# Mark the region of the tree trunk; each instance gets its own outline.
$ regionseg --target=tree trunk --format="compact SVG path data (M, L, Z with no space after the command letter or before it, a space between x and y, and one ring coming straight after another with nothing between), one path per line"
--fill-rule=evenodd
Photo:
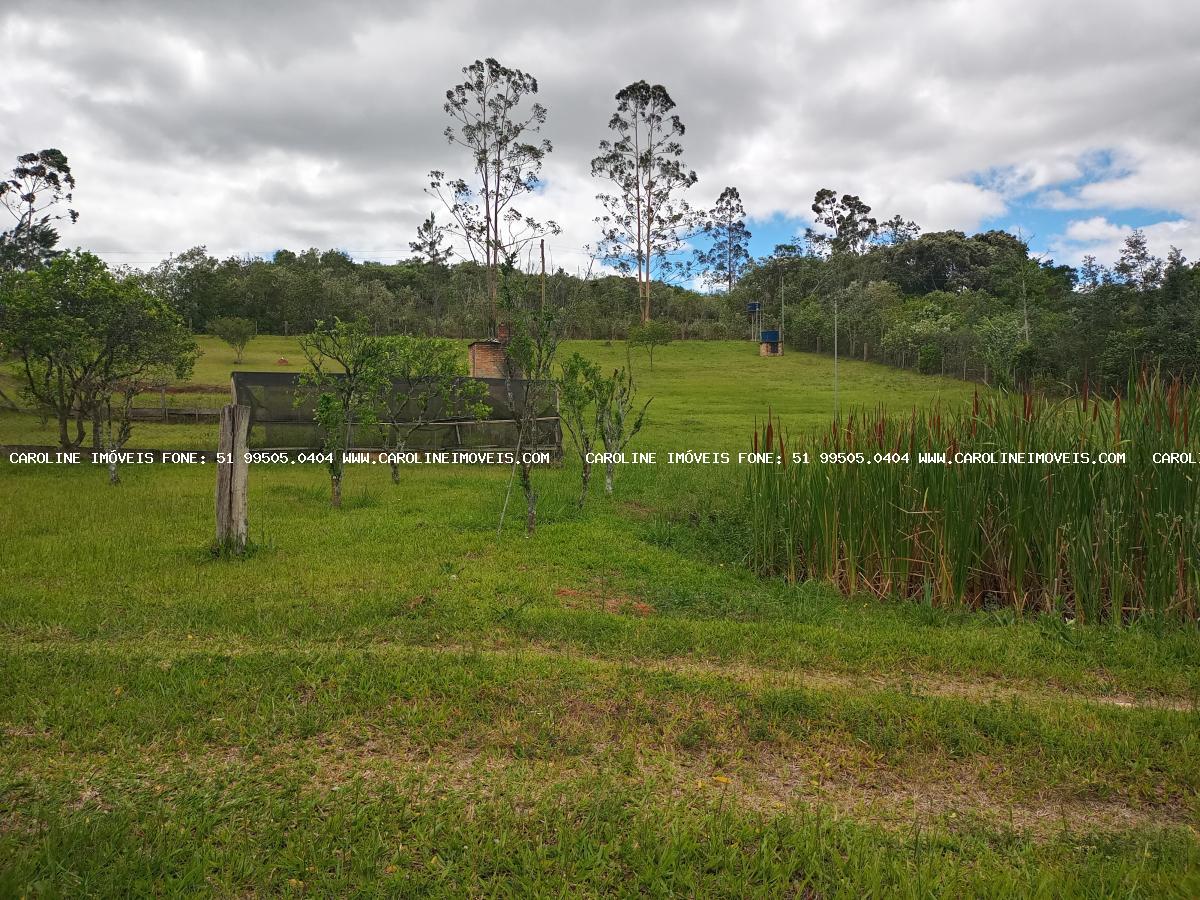
M526 500L527 511L526 522L526 537L531 536L536 530L536 516L537 494L533 489L531 473L532 463L521 460L520 467L522 489Z
M613 481L615 464L610 460L605 463L605 494L611 496L613 492Z
M109 484L114 485L120 484L120 477L118 472L118 468L115 456L115 451L110 453L108 464Z
M59 428L59 439L60 447L63 451L72 449L68 432L70 417L68 411L60 407L57 413Z
M390 463L392 483L397 485L400 483L399 468L398 463L393 460Z
M587 460L586 455L583 455L582 463L581 488L581 492L577 502L577 508L582 509L587 499L592 469L592 464Z
M733 289L734 279L734 271L733 262L732 243L730 236L732 221L732 216L723 223L725 227L726 252L727 256L726 265L727 291L727 296L731 295Z
M340 509L342 504L341 483L343 477L339 474L331 474L331 508Z

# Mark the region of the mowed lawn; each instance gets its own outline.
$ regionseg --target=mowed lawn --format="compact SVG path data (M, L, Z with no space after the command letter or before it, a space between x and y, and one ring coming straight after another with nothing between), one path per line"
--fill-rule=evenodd
M839 598L823 585L758 581L742 568L742 538L728 512L742 475L737 467L622 466L612 500L595 488L584 511L573 508L579 470L573 462L539 473L541 527L532 539L522 537L519 490L498 534L507 470L410 466L394 486L385 467L351 467L342 511L329 510L327 475L316 465L253 466L250 475L251 530L258 552L242 561L211 558L213 468L129 465L113 489L99 467L0 466L0 896L172 895L403 895L966 896L1194 896L1200 893L1200 713L1200 638L1180 627L1089 630L1050 620ZM634 450L741 450L769 407L791 428L820 427L832 413L832 360L806 354L761 360L750 343L675 344L657 351L653 372L635 355L640 389L655 400ZM839 403L889 406L969 401L973 386L843 360ZM137 426L134 446L214 447L206 426ZM271 369L282 354L300 369L295 340L261 337L248 349L244 369ZM205 338L195 384L227 384L233 352ZM3 415L0 442L52 443L32 416ZM624 344L568 343L608 366L624 361Z

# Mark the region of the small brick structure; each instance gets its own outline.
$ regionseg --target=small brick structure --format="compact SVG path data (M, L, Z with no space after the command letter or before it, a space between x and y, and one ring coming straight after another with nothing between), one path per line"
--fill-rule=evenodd
M472 342L468 347L470 376L474 378L503 378L505 374L506 352L506 344L496 338Z
M506 377L507 355L507 346L512 333L508 323L498 323L497 328L497 337L472 342L468 347L470 376L474 378L502 378Z

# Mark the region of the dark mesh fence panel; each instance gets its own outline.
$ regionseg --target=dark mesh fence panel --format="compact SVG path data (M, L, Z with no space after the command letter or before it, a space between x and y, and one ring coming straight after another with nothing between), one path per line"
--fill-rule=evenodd
M315 448L321 445L320 430L313 421L315 397L313 390L301 384L298 374L272 372L234 372L232 378L235 401L251 408L250 447ZM490 412L479 422L460 409L447 409L438 401L431 402L423 424L408 438L407 447L412 450L511 449L516 446L518 429L513 419L512 405L521 406L527 385L525 381L512 381L513 400L511 404L504 379L475 379L487 387ZM538 447L561 452L562 439L555 390L542 390L543 407L539 412ZM403 404L402 399L421 392L422 383L406 384L397 382L393 387L393 406L398 409L397 423L410 423L420 414L413 404ZM385 447L385 424L355 431L352 444L359 448Z

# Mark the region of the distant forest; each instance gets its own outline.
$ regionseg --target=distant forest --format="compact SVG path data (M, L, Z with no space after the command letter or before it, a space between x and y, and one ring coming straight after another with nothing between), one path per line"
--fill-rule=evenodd
M1159 366L1171 374L1196 375L1200 356L1200 269L1174 250L1165 261L1149 254L1143 234L1133 232L1112 268L1088 259L1080 270L1037 259L1019 238L999 230L968 236L954 230L921 234L909 227L878 232L857 252L841 252L811 233L739 268L732 290L704 293L656 280L651 285L652 318L669 324L677 339L751 339L747 303L762 303L764 328L782 328L788 348L831 354L836 314L838 354L936 374L978 379L1003 387L1078 385L1086 379L1098 387L1121 385L1132 367ZM178 310L195 332L224 315L252 319L261 333L308 332L317 320L362 318L380 333L406 333L464 338L487 335L491 322L485 267L470 261L451 264L414 259L393 264L358 263L340 251L277 252L273 258L212 258L200 246L165 261L146 275L151 287ZM559 269L546 275L546 302L564 310L567 335L577 338L620 340L640 321L639 285L633 277L620 275L580 278ZM541 293L540 275L517 271L507 274L509 289L530 296Z

